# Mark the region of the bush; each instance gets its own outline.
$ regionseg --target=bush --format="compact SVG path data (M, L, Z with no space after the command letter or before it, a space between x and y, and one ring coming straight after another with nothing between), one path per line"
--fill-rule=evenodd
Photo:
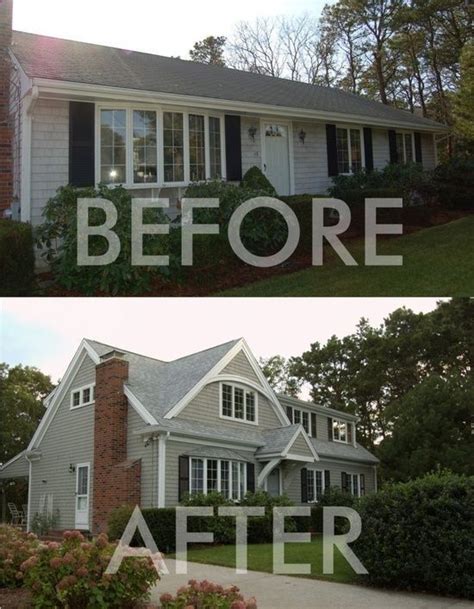
M277 196L277 192L271 183L268 179L258 167L254 166L245 173L241 183L241 187L248 190L258 190L264 192L266 192L268 196Z
M176 514L174 508L151 508L142 510L143 516L147 524L159 550L167 553L175 551L176 537ZM122 506L115 509L110 513L108 521L108 535L110 539L114 541L120 539L133 513L133 508L126 506ZM141 545L142 541L138 533L134 537L132 544L137 545Z
M219 544L226 545L235 543L235 518L218 516L218 508L221 506L235 506L234 502L227 500L220 492L212 492L206 495L201 493L190 495L181 502L181 506L193 507L198 507L209 506L214 508L214 517L192 517L188 519L188 529L197 532L211 532L214 536L214 543Z
M188 586L181 588L175 597L169 594L164 594L160 597L160 601L162 609L257 609L257 604L254 598L245 601L244 597L240 594L240 590L235 586L225 588L207 581L199 582L190 579Z
M22 586L22 579L20 569L22 563L34 555L38 547L39 543L35 535L26 533L9 526L0 526L0 588L16 588Z
M248 543L258 544L269 543L273 543L273 507L291 507L295 504L286 496L274 497L263 491L247 494L241 504L243 506L257 506L265 508L265 517L250 517L248 520ZM285 518L285 531L290 532L296 531L296 524L294 518Z
M449 161L439 166L434 170L433 177L433 188L435 189L439 203L446 207L451 209L470 210L474 210L474 158L454 158Z
M108 543L106 536L102 535L92 542L87 542L80 532L65 532L62 544L51 542L41 545L36 554L24 562L21 567L26 585L30 588L35 609L53 608L76 609L89 609L126 608L135 606L138 602L147 600L150 588L160 579L149 558L128 558L123 561L119 571L116 575L106 575L105 572L115 549L113 545Z
M361 500L359 510L363 525L362 533L354 548L355 552L369 572L369 580L372 584L421 591L474 598L474 477L466 477L445 473L428 475L410 482L388 485L378 493L367 496Z
M33 287L35 262L33 238L32 230L29 224L0 219L0 296L19 296L30 295Z

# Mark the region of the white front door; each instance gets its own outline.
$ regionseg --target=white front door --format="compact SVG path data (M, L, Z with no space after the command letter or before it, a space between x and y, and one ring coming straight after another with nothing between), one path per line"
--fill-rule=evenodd
M264 144L265 148L264 161L264 171L267 177L276 190L278 195L284 196L290 194L290 186L289 129L287 125L275 123L264 123Z
M78 464L76 470L76 494L75 517L75 528L81 530L89 530L89 508L90 468L90 464Z

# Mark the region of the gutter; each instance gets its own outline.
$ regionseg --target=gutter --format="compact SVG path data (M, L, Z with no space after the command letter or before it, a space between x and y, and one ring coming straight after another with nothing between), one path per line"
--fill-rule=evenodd
M23 127L21 143L21 222L31 222L31 162L32 140L32 118L39 96L39 90L38 86L34 85L23 99L26 105L22 108L23 122Z

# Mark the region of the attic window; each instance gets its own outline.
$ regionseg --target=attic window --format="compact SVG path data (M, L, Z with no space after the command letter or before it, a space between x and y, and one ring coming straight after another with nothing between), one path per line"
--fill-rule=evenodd
M71 409L75 409L90 405L94 403L95 399L95 385L90 385L71 391Z
M221 417L254 424L257 422L257 396L256 392L245 387L226 383L221 385Z

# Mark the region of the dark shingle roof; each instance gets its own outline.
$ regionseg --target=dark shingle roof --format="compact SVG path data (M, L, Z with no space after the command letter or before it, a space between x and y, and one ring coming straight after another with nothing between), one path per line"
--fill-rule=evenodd
M353 94L334 89L226 68L144 53L14 31L12 50L28 76L62 81L122 88L134 90L201 97L236 102L243 102L346 115L350 114L362 117L369 125L371 117L388 124L404 122L408 126L423 128L444 127L432 121L416 116L406 111L398 110Z

